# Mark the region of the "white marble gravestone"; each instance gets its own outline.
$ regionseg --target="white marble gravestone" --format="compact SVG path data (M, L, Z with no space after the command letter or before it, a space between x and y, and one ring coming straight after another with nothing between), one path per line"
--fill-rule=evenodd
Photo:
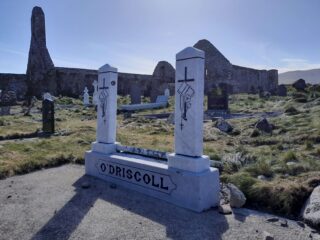
M116 123L117 101L117 82L118 74L117 69L110 66L111 65L106 64L99 69L98 84L98 94L97 117L97 128L96 141L93 145L93 150L99 151L106 152L114 151L115 147L116 137Z
M92 84L94 88L93 97L93 103L95 106L98 105L98 81L96 80L94 80L93 84Z
M164 92L164 95L169 98L170 96L170 92L168 88L166 88Z
M86 86L84 90L83 100L83 104L86 106L88 106L90 104L88 90Z
M209 169L209 159L207 156L203 156L203 113L204 91L204 82L205 56L203 51L192 47L188 47L176 55L176 59L175 102L175 154L171 154L169 157L169 166L180 169L199 172Z
M219 170L209 167L209 158L202 155L202 131L202 118L194 116L190 117L188 112L184 113L176 108L175 115L186 116L189 122L184 122L183 129L192 135L188 136L200 139L200 145L191 139L189 144L178 142L183 140L183 133L177 131L176 138L176 142L179 146L180 151L168 156L168 162L144 156L138 152L135 154L125 153L120 149L128 149L125 146L121 147L116 141L116 113L117 103L116 99L117 73L115 68L106 65L99 69L99 98L97 128L97 141L92 144L92 150L85 153L85 162L86 174L97 177L103 180L114 183L169 202L176 205L198 212L201 212L214 206L217 206L219 202ZM203 82L204 58L204 52L193 48L187 48L177 55L181 64L177 62L178 70L184 69L185 65L190 68L190 75L181 74L177 74L176 84L180 86L186 79L193 78L195 82L193 86L194 92L188 99L182 99L188 101L187 110L191 109L192 114L198 113L197 107L203 109ZM175 128L181 129L181 123L180 118L176 118L176 124ZM182 60L181 56L186 59ZM197 123L201 120L201 124ZM153 150L145 150L148 152ZM191 150L183 148L190 148Z

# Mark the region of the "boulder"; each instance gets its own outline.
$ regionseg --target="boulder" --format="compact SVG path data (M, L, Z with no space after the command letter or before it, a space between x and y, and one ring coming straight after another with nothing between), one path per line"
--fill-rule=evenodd
M246 198L244 194L234 185L230 183L227 185L230 191L230 205L231 207L240 208L246 203Z
M215 124L215 127L219 129L220 131L228 133L232 132L233 128L229 123L222 118L221 118L217 120Z
M266 118L263 118L261 119L256 123L255 128L258 129L263 132L268 133L272 133L273 128L271 124L270 124Z
M297 90L300 91L304 91L307 86L305 81L304 79L300 79L296 81L291 85Z
M320 228L320 186L317 186L313 191L310 196L305 203L301 213L304 220L307 223L314 227L319 228Z

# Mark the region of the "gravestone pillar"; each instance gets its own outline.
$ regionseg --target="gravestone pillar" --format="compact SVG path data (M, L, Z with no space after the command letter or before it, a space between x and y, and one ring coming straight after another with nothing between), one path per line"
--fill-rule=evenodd
M138 82L134 82L131 86L130 91L131 104L141 104L141 87Z
M111 65L106 64L99 69L98 76L98 94L97 117L97 129L96 142L93 143L92 148L93 151L107 153L116 152L116 124L117 102L117 86L118 74L117 69L110 66Z
M205 56L203 51L192 47L188 47L180 52L176 56L175 104L175 153L169 155L169 167L195 172L200 172L209 169L209 159L207 156L203 156L203 113L204 91Z
M94 88L93 97L93 104L96 106L98 103L98 82L99 81L95 80L94 81L92 84Z
M43 127L42 129L44 133L49 134L53 134L55 130L55 126L54 111L54 101L51 99L45 98L42 103L42 115Z

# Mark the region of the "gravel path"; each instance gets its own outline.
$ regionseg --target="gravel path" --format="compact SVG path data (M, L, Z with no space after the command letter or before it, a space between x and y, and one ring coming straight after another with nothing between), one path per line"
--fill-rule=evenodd
M307 226L300 226L296 222L288 220L288 226L281 226L282 219L276 222L269 222L265 220L273 216L246 209L235 210L233 215L221 215L214 209L200 214L176 207L165 202L119 187L101 181L84 175L84 166L72 165L63 165L65 166L40 171L25 175L17 176L0 181L0 239L87 239L213 239L263 239L263 232L267 231L273 235L275 239L286 239L290 240L299 239L320 239L319 235Z

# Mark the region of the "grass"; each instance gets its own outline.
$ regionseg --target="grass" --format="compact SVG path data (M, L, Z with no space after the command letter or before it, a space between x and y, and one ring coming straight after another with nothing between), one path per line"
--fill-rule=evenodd
M230 106L231 112L244 113L271 112L284 112L280 115L267 120L276 127L272 135L260 133L253 137L254 128L257 118L235 119L227 120L237 130L237 134L226 134L215 128L213 122L204 122L204 154L209 155L211 159L223 162L223 170L221 174L221 180L225 182L231 182L238 186L246 195L249 206L287 215L295 215L301 203L310 192L312 188L309 182L319 177L320 165L320 99L316 98L317 94L312 94L308 91L302 94L308 102L296 101L297 93L291 87L288 92L288 97L281 97L273 96L268 99L260 99L258 95L239 94L230 96ZM95 141L96 129L95 109L82 107L81 100L63 97L56 100L56 134L48 138L33 138L21 140L0 141L0 178L25 173L39 169L69 163L83 163L85 151L90 149L91 142ZM122 144L170 152L174 152L174 127L164 120L148 119L138 116L145 114L172 112L174 108L174 98L171 96L168 109L148 110L134 114L132 118L124 119L123 115L118 115L117 124L117 140ZM31 112L31 116L23 116L21 107L14 107L15 115L0 117L0 139L23 136L34 133L41 128L41 104L39 100ZM228 162L225 156L233 156L240 153L240 162ZM129 96L118 98L118 104L129 104ZM262 181L256 178L260 175L268 177L269 181ZM150 101L144 97L143 102ZM286 164L292 161L296 164Z

